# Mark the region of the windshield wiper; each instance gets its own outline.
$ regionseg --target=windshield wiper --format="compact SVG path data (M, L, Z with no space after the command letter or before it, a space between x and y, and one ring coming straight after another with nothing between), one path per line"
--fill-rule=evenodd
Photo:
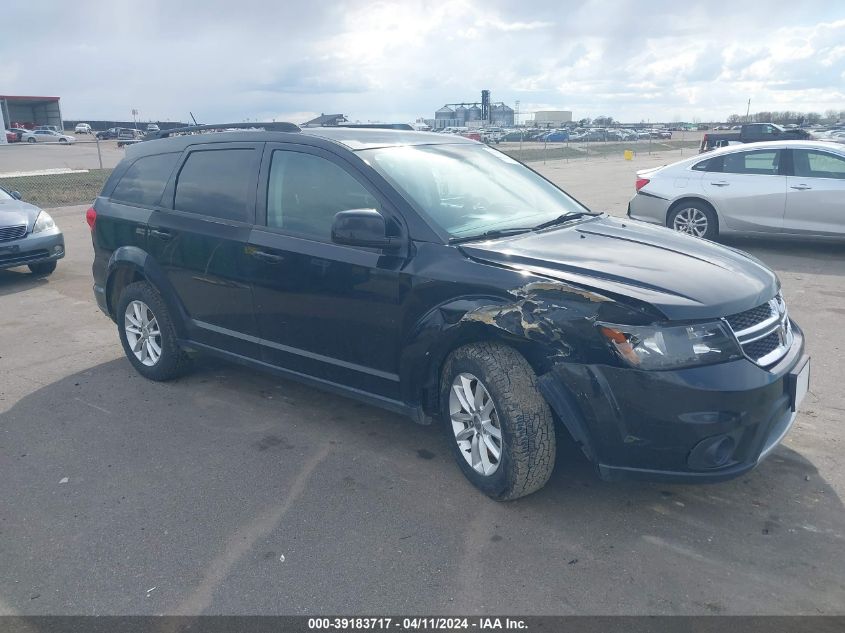
M574 212L568 212L553 219L534 226L532 230L540 230L561 224L565 222L587 216L595 217L602 214L597 212L583 211L576 211Z
M522 227L520 228L512 228L489 230L479 234L468 236L456 237L450 238L449 243L451 244L482 240L520 234L532 231L535 227Z

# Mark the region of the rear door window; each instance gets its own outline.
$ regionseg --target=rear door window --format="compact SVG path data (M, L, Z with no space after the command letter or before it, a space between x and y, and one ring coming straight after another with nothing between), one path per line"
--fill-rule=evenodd
M253 200L257 181L256 150L249 148L229 148L225 149L194 150L189 154L178 175L175 191L174 208L179 211L204 215L226 220L245 222L251 222L250 204Z
M724 155L723 171L727 173L765 175L778 175L781 154L781 150L757 150L759 151L738 152Z
M836 156L826 152L800 149L793 151L794 172L795 176L807 178L818 178L845 179L845 157Z
M120 180L111 195L112 200L129 204L141 206L152 206L157 205L180 155L180 151L143 157L133 163Z

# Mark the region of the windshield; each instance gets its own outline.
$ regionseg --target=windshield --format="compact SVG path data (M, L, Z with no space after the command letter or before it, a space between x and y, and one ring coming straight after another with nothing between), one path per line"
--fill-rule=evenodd
M14 198L7 192L4 189L0 188L0 200L13 200Z
M493 231L532 227L570 213L584 213L586 209L553 185L508 156L482 145L469 144L429 145L390 147L359 151L362 158L388 180L435 223L456 239Z

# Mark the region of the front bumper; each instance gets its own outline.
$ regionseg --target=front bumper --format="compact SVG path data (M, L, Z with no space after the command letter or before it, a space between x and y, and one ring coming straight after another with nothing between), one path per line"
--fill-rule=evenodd
M65 254L64 236L58 228L53 228L35 234L29 233L24 237L16 240L0 242L0 269L15 267L46 262L63 258Z
M714 482L733 478L751 470L776 448L791 428L796 415L790 387L791 373L805 363L803 333L794 325L795 340L787 355L772 368L764 369L745 359L710 366L669 371L647 371L604 365L559 364L539 379L541 391L589 458L596 463L603 479L638 479L678 482Z

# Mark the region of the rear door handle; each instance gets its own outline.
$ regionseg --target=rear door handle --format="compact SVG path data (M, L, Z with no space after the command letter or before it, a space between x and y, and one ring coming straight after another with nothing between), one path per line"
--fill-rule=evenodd
M714 181L716 182L711 182L710 184L715 186L722 187L729 186L730 183L726 181Z
M264 262L273 264L280 263L284 260L284 256L274 254L266 251L260 250L251 250L249 254L253 257L259 260Z
M791 189L798 190L807 190L812 188L811 186L804 184L798 184L800 185L796 185L790 186Z
M173 238L173 234L169 231L155 228L150 228L150 235L162 240L165 241L171 240Z

